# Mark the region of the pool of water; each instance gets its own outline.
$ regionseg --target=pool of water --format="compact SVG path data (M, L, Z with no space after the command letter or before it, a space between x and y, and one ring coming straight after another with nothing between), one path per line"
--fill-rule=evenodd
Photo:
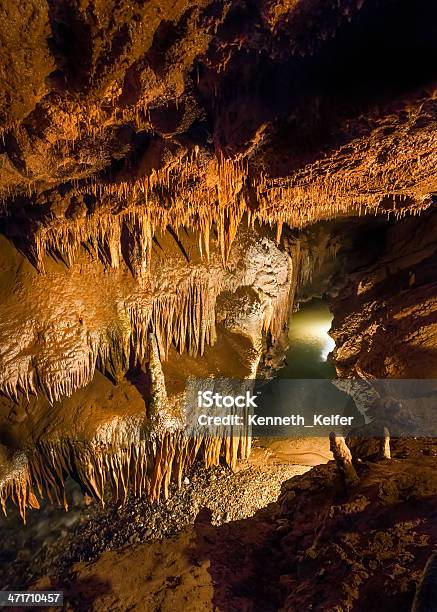
M279 371L279 378L335 378L335 368L327 359L329 352L333 350L335 343L328 333L331 326L332 316L326 302L320 299L314 299L306 303L301 304L300 310L292 315L289 324L289 348L286 355L286 366Z

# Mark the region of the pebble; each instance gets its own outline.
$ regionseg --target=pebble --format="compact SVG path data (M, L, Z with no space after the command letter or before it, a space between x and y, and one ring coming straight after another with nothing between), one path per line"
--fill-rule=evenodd
M207 470L199 463L192 467L183 480L184 485L191 484L178 490L175 484L170 485L170 500L152 504L145 498L129 497L125 504L119 506L108 500L104 508L95 503L75 509L75 521L71 521L63 510L46 505L43 512L33 511L28 513L28 526L24 528L18 514L10 513L10 518L0 520L0 583L4 589L25 588L41 576L50 575L56 578L66 576L73 564L79 561L92 561L106 550L113 550L125 545L132 546L145 540L162 538L174 535L187 525L193 523L199 511L206 507L211 510L213 524L242 519L251 516L262 507L277 499L283 482L306 470L298 465L248 466L235 473L223 465ZM2 559L16 558L17 548L26 553L31 550L32 555L24 554L13 564L1 563ZM51 533L40 527L42 520L54 527ZM17 536L21 539L17 547Z

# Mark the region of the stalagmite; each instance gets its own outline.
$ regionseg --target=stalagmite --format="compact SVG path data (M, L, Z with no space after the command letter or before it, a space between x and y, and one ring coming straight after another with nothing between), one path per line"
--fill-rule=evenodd
M390 440L390 435L389 430L385 427L384 426L383 435L380 441L380 458L383 459L391 459Z
M346 444L344 437L338 435L334 432L331 432L329 436L330 442L330 449L334 456L338 468L345 480L346 486L352 485L358 481L358 476L352 462L352 456L350 451Z

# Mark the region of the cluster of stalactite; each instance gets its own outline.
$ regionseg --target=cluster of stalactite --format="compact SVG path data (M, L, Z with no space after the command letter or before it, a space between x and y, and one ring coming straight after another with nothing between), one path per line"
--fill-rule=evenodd
M151 501L157 501L162 495L167 499L171 481L180 487L184 471L191 466L196 458L201 458L206 468L218 465L221 459L234 470L238 459L246 459L250 452L251 441L249 427L243 427L236 431L213 432L209 435L184 428L183 419L172 411L171 403L167 395L165 381L160 359L158 344L154 335L149 334L148 356L151 381L151 396L147 417L100 428L91 439L71 437L67 433L56 438L40 439L24 453L17 453L14 462L2 467L6 475L0 481L0 501L5 512L7 499L17 504L21 516L25 519L26 508L39 508L35 493L67 508L68 504L65 491L65 481L69 475L79 482L84 492L102 504L111 496L113 501L124 503L129 492L135 495L147 495Z
M39 508L39 503L35 495L32 484L32 478L29 464L26 455L21 451L16 451L6 461L6 465L1 464L2 474L0 477L0 504L4 513L6 514L6 506L7 500L11 500L17 507L21 517L25 522L26 512L26 508Z
M62 367L54 363L43 364L36 367L30 356L18 365L8 362L0 378L0 387L2 394L15 401L23 394L27 397L31 394L37 395L40 391L48 398L51 403L71 394L78 388L86 386L93 378L96 367L105 368L116 377L120 371L126 370L129 362L130 346L130 334L114 333L109 332L103 337L88 332L84 351L79 354L60 354Z
M83 321L72 315L68 325L59 326L51 314L53 305L49 300L40 325L36 325L31 316L23 331L19 341L12 343L14 321L2 327L0 390L14 401L21 395L43 393L52 403L91 383L96 367L101 371L110 373L115 380L128 369L130 357L142 361L147 353L148 333L152 330L156 335L161 357L165 360L172 345L181 353L186 352L193 356L202 355L207 345L212 346L216 339L216 299L222 291L235 292L240 286L252 285L262 302L263 328L275 341L284 329L290 306L290 287L300 270L300 259L292 264L290 257L275 247L270 238L264 246L258 234L247 231L231 257L229 270L222 267L216 243L209 263L196 259L176 274L169 263L169 275L156 267L146 278L132 279L124 294L113 289L119 273L110 271L104 275L109 284L110 304L114 299L114 311L94 316L94 309L99 307L99 299L91 301L91 310ZM87 300L89 295L88 280L81 285L80 263L71 270ZM74 307L76 280L72 280L67 290L68 300L66 308ZM49 296L58 283L64 279L61 273L57 282L50 276L44 286ZM270 248L275 249L276 272L269 266ZM125 269L120 274L121 282L126 284L129 275ZM260 274L260 286L256 279L258 267ZM275 278L281 268L283 276ZM36 355L34 346L40 347ZM22 324L18 314L17 323ZM48 277L43 275L41 283Z
M71 220L59 215L41 225L34 235L33 254L38 267L43 270L43 259L46 251L60 253L70 265L84 243L98 254L104 253L109 265L115 268L119 267L122 257L121 248L121 234L123 225L129 230L146 264L149 263L153 236L157 230L165 231L168 226L179 229L185 226L198 231L200 252L209 258L211 228L215 224L223 261L226 261L240 221L247 208L241 193L247 172L243 159L226 159L220 156L206 160L195 152L177 158L173 163L158 171L154 170L148 176L132 181L124 181L114 184L92 179L89 184L77 188L76 192L83 196L91 195L99 202L108 203L89 215L84 205ZM142 264L138 269L145 270Z
M7 361L4 372L0 377L0 387L3 393L10 398L16 400L21 393L25 394L43 392L50 402L58 401L64 396L69 396L78 388L83 387L91 382L96 368L109 371L115 378L128 367L131 349L138 360L142 360L147 352L148 334L151 329L155 332L162 357L166 357L172 343L181 352L187 352L192 355L202 355L206 344L213 345L216 339L215 318L215 305L217 296L220 291L220 285L209 278L190 277L170 295L161 295L149 300L144 304L134 301L125 305L131 323L119 331L107 330L102 334L88 333L80 351L66 357L59 355L60 363L44 364L37 369L30 358L19 365ZM266 326L274 332L278 326L278 318L276 315ZM284 319L283 315L279 324L283 324ZM66 361L62 368L62 360Z
M363 192L358 184L354 190L344 177L339 178L323 176L316 182L302 185L261 177L255 188L258 205L256 209L251 208L248 196L243 189L244 180L241 161L234 163L229 161L224 165L230 174L239 177L228 185L213 174L210 180L212 186L208 190L201 184L181 192L166 206L155 193L147 198L145 188L143 202L138 196L136 184L106 185L98 183L95 188L102 200L108 203L108 194L112 203L112 208L104 207L100 210L75 219L54 219L38 229L34 234L33 255L38 268L42 270L45 252L61 253L67 263L71 265L84 243L113 268L118 268L122 259L121 246L122 230L125 226L133 238L132 268L135 274L144 274L150 262L153 237L157 231L164 231L170 226L178 231L184 227L197 230L200 252L209 259L211 235L216 234L225 265L240 223L244 216L252 228L257 221L275 228L278 243L285 223L291 227L303 227L313 222L348 214L376 214L381 213L399 218L409 214L419 214L429 207L431 201L426 197L412 206L408 194L397 194L388 187L384 193ZM388 210L380 208L385 196L393 198L393 207ZM120 204L123 200L131 202L120 210ZM174 176L175 183L179 185L179 176Z
M303 287L309 285L312 281L314 272L318 270L325 261L334 260L336 257L340 248L340 243L337 241L331 241L329 233L325 232L320 232L311 237L303 235L297 238L287 236L284 240L284 245L290 255L290 259L292 267L292 271L290 275L291 281L288 300L292 310L295 300L296 293Z
M177 293L172 295L164 295L153 300L150 309L139 308L137 303L129 304L128 308L131 320L132 334L132 344L138 357L142 359L147 349L147 338L148 330L152 329L156 336L161 355L166 357L169 349L172 344L181 352L187 352L192 355L203 354L205 346L214 344L216 338L215 321L215 309L216 299L221 287L219 283L215 283L213 279L200 276L191 276L178 289Z
M206 468L219 465L222 459L229 467L234 468L238 459L247 459L250 451L250 438L247 433L241 436L209 436L189 437L180 431L173 431L133 442L123 447L81 444L80 441L68 439L56 442L40 443L29 455L30 476L24 487L13 478L9 479L8 488L0 487L0 497L4 508L8 498L20 507L20 513L24 514L25 507L38 507L31 501L36 499L32 491L31 481L41 497L47 496L50 501L68 508L64 485L67 476L71 476L77 480L88 495L103 504L106 497L121 503L125 501L129 492L135 495L145 495L152 501L157 501L161 496L168 497L170 482L181 486L184 471L190 467L196 458L201 458Z
M16 505L21 516L25 520L26 508L40 508L36 494L68 509L65 486L68 475L77 480L88 495L103 504L106 498L123 504L129 493L140 496L145 495L152 501L157 501L161 496L168 497L171 481L180 487L184 471L190 467L196 458L201 458L206 468L219 465L221 460L234 469L238 459L247 459L250 451L250 438L247 432L242 436L200 437L188 437L181 431L171 431L132 442L122 447L115 445L96 445L66 438L62 440L38 443L28 454L23 465L9 472L0 481L0 503L5 514L8 499Z
M151 328L156 334L161 355L165 358L172 343L181 352L187 352L192 355L202 355L206 344L212 345L216 340L215 321L215 305L217 296L221 289L222 279L195 272L170 289L171 293L162 292L156 295L148 282L137 287L132 299L127 299L122 308L121 318L126 324L119 324L114 319L114 324L98 332L92 330L84 331L85 335L77 345L77 329L56 331L54 354L58 354L58 359L39 359L37 364L30 356L16 359L22 347L13 345L13 355L9 354L9 342L3 346L4 355L0 350L3 365L0 381L1 392L15 401L21 393L25 394L43 392L51 403L71 394L75 389L86 386L93 378L96 367L107 371L117 378L120 372L127 371L131 352L139 359L143 359L147 351L147 335ZM8 326L4 333L12 334ZM29 331L29 338L37 333Z
M421 117L422 108L419 104L407 110L410 119L395 131L396 137L385 135L383 141L377 129L364 139L359 138L329 155L288 175L275 178L251 168L249 156L226 158L221 154L211 155L196 147L175 155L164 167L152 170L144 176L138 176L138 170L131 179L112 182L96 176L73 185L73 193L80 198L92 197L97 204L93 212L88 211L84 202L69 219L56 213L35 231L33 249L36 263L42 269L44 253L50 251L62 253L67 262L71 262L83 244L105 256L110 266L118 268L121 258L121 237L123 225L131 233L135 247L136 272L144 272L149 264L153 236L157 230L164 231L170 225L176 232L185 226L198 232L201 253L208 257L210 238L213 232L217 235L223 261L226 262L240 222L245 215L250 225L256 222L276 227L278 241L285 223L292 227L302 227L316 221L348 214L383 214L400 218L408 214L418 214L430 206L429 189L422 187L432 183L436 164L437 139L426 130L410 129Z
M29 454L23 465L9 472L0 482L0 504L5 514L8 499L15 504L22 518L26 518L26 508L39 508L39 503L35 493L69 509L64 487L66 478L70 475L77 480L88 495L103 504L106 498L123 503L129 493L148 496L151 501L157 501L161 496L168 497L170 481L181 487L183 472L191 466L196 458L201 457L206 468L219 465L221 458L233 469L238 459L247 459L250 451L250 437L246 434L241 437L188 437L179 431L162 434L158 436L132 442L124 447L96 446L67 438L56 442L39 443Z

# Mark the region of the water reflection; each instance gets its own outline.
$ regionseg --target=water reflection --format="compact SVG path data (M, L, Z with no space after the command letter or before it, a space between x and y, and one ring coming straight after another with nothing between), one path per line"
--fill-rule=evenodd
M327 304L322 299L314 299L309 302L302 304L300 310L292 315L289 325L289 338L290 346L286 356L286 365L279 373L280 378L335 378L335 368L327 359L329 353L334 348L335 344L328 334L331 325L332 317Z

